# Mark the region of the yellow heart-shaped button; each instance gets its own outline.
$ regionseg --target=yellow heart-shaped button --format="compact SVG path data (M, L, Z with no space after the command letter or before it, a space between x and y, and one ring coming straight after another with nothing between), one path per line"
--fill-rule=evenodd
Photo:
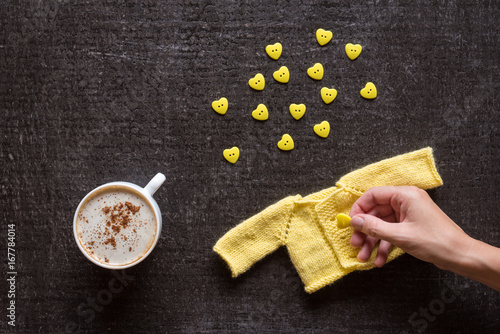
M337 227L341 229L349 227L350 225L351 218L347 215L342 213L340 213L336 215Z
M324 138L328 137L328 136L330 132L330 125L328 121L324 121L319 124L316 124L313 129L316 134L321 137Z
M267 107L263 104L259 104L256 109L252 112L252 117L257 120L264 121L268 119L268 111Z
M316 80L320 80L323 78L324 70L322 64L318 63L317 63L312 67L311 67L307 70L307 74L312 78Z
M228 100L224 97L223 97L220 99L212 102L212 108L218 113L223 115L227 112L228 108Z
M270 57L275 60L279 59L282 53L282 46L280 42L276 43L275 44L266 46L266 52L268 55Z
M259 73L249 80L249 86L255 90L259 90L260 91L264 89L265 85L265 81L264 76L260 73Z
M375 99L377 96L377 90L375 86L372 82L368 82L365 86L360 92L361 96L366 99Z
M240 152L238 147L233 147L230 149L226 149L223 151L223 155L225 159L231 163L236 163L239 158Z
M273 78L277 81L281 83L288 83L289 81L290 76L288 68L285 66L283 66L278 70L273 73Z
M323 46L330 42L332 38L333 35L331 31L327 31L323 29L318 29L316 32L316 36L318 43L322 46Z
M345 50L347 55L351 60L355 60L360 54L362 50L362 46L358 44L353 45L355 44L348 43L347 45L346 43Z
M291 116L297 120L298 120L304 116L306 110L306 106L303 104L291 104L289 107L290 114L293 115Z
M282 138L278 143L277 145L279 149L286 151L289 151L293 149L294 147L294 143L292 137L288 134L284 134L282 137Z
M329 104L334 101L334 100L337 96L337 92L334 88L330 89L326 87L323 87L321 90L321 97L324 102L324 103Z

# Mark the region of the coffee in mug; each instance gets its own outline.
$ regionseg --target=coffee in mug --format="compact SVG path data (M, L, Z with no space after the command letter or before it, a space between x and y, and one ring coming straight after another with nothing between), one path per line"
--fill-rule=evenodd
M137 192L121 186L111 186L96 191L81 207L78 213L76 227L79 241L87 253L97 261L113 266L120 266L127 265L136 261L144 256L152 245L156 234L156 221L153 209L146 200Z
M81 202L75 214L74 223L74 234L80 249L91 261L101 266L112 269L120 269L129 267L139 262L149 254L157 242L161 228L161 215L158 207L152 196L156 190L166 178L160 173L144 188L125 182L116 182L107 184L97 188L88 194Z

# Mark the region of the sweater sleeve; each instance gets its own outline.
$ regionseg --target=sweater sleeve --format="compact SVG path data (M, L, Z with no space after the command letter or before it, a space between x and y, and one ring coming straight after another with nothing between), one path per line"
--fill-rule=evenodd
M283 245L287 227L295 201L301 199L300 195L288 197L270 206L263 211L248 219L227 232L216 244L213 249L218 254L223 258L230 267L233 277L236 277L247 270L256 262Z
M432 148L428 147L422 149L377 162L347 174L340 179L337 184L339 186L348 186L360 192L364 192L373 187L382 186L416 186L422 189L430 189L442 185L443 181L437 171L434 160Z

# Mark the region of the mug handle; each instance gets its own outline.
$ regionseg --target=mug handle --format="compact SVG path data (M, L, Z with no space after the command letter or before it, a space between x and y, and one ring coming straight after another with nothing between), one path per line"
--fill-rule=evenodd
M164 174L158 172L144 188L145 192L149 194L151 196L155 195L154 194L163 183L164 182L166 178Z

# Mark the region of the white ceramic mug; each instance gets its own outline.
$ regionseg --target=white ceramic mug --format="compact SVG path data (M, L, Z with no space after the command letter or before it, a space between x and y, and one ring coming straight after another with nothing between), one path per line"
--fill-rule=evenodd
M109 269L123 269L131 267L141 262L149 255L156 245L160 236L162 225L162 220L160 208L152 196L164 182L166 178L164 174L158 173L144 188L132 183L119 181L104 184L94 189L85 196L79 204L74 216L73 225L74 237L81 252L92 262L102 267ZM113 187L118 186L128 188L141 194L149 203L154 212L156 223L156 234L153 242L145 254L137 260L131 263L123 265L108 265L98 261L90 256L81 244L77 234L77 222L78 214L82 206L86 201L90 197L96 192L108 187Z

